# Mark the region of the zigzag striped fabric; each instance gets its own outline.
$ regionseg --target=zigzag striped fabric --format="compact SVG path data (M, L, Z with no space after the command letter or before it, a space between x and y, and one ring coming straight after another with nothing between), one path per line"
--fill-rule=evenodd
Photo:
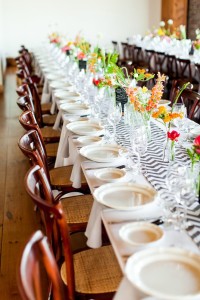
M152 185L159 193L162 198L166 200L170 200L171 198L165 182L168 168L168 162L163 162L163 147L165 139L165 134L155 123L151 122L151 140L148 144L147 152L143 155L141 159L143 174ZM188 207L187 212L187 219L190 225L187 229L187 231L190 236L199 248L200 246L200 205L197 200ZM124 124L123 118L117 126L117 142L122 145L126 147L130 147L130 136L129 127ZM176 159L184 164L189 164L190 161L185 149L181 147L176 147Z

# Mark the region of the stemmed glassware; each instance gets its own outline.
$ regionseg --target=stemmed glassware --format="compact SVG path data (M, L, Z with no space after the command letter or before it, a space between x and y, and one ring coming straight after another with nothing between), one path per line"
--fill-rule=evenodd
M184 165L180 162L175 161L169 165L166 178L166 185L169 191L169 196L170 200L166 201L164 205L165 211L165 217L164 215L165 221L173 224L175 229L185 229L188 225L186 217L186 211L188 206L194 201L196 196L195 193L195 181L188 171L188 166Z
M109 118L108 119L109 123L113 126L113 139L116 143L117 136L116 138L116 125L120 122L122 115L122 108L121 103L117 103L113 105L112 104L109 115L108 116Z

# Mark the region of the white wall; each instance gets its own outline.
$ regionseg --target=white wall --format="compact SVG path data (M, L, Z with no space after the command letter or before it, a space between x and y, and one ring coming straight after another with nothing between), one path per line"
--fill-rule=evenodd
M57 23L57 28L70 37L74 38L78 31L82 31L85 37L89 38L90 41L97 39L97 33L102 33L104 42L107 43L112 40L125 41L127 37L136 33L145 34L148 28L152 28L153 25L158 26L160 20L161 0L101 0L99 1L91 0L5 0L0 0L0 19L3 12L3 45L0 44L0 48L3 46L6 56L16 56L19 46L24 43L28 48L38 46L46 37L50 29L49 25Z

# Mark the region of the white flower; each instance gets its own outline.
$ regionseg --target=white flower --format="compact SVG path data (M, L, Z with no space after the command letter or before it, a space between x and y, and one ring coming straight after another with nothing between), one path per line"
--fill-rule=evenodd
M171 19L169 19L167 23L169 24L167 25L173 25L173 20Z
M160 22L160 27L164 27L165 26L165 22L163 21Z
M139 76L136 72L134 75L134 78L137 78Z

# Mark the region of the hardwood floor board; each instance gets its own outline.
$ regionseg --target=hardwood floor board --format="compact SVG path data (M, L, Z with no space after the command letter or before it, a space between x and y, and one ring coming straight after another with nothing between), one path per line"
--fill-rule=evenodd
M1 191L0 204L0 284L0 299L4 300L8 300L12 299L17 300L21 299L18 292L16 278L17 263L21 254L22 250L31 234L37 229L40 228L40 221L35 211L31 200L25 191L24 182L24 177L29 167L30 167L28 161L18 148L17 143L19 137L23 134L24 130L19 123L18 117L21 112L16 104L16 92L15 94L16 82L15 75L8 72L6 76L5 91L4 99L0 98L0 187Z

